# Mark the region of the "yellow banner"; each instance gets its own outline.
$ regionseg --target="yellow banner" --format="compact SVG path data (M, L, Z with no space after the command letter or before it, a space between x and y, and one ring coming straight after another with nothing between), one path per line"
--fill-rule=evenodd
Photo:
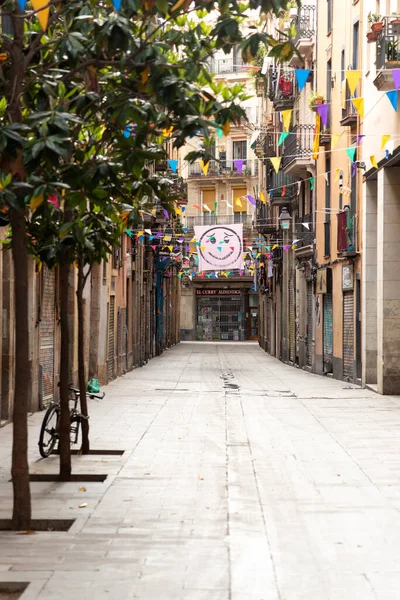
M316 112L315 133L313 145L313 159L316 160L318 159L319 147L320 136L321 126L321 120L320 115Z

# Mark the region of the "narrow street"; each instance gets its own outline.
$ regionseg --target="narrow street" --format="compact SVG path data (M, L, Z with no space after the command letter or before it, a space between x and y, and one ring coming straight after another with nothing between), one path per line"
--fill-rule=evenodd
M197 600L398 600L400 583L400 397L385 397L343 382L306 373L283 364L263 352L256 343L182 343L144 366L107 385L104 402L90 402L92 448L126 451L120 456L73 456L73 473L108 474L105 482L32 483L34 518L76 519L69 532L51 532L22 535L0 532L0 581L30 582L22 600L86 599ZM0 434L1 518L10 518L12 491L10 480L11 426L7 426ZM31 473L57 473L57 455L41 461L36 445L43 412L29 417Z

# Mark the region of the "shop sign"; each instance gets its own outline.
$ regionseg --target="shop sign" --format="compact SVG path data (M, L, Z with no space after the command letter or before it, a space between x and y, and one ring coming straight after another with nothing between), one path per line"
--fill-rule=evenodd
M235 289L215 289L204 288L200 289L196 289L196 295L201 296L210 296L225 295L230 296L235 295L239 295L241 294L241 290Z
M353 277L353 267L352 263L347 265L343 265L342 270L342 287L343 291L353 290L354 288Z

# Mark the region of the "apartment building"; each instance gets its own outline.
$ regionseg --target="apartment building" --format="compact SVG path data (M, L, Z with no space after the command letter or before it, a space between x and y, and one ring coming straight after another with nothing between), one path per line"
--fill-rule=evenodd
M258 294L254 289L253 255L258 248L251 246L256 235L253 227L255 208L247 199L248 194L257 198L259 161L250 144L259 115L258 102L254 87L254 80L250 75L247 67L243 65L240 52L235 49L228 55L218 51L210 62L210 70L218 81L223 81L227 87L238 83L244 85L252 97L243 104L249 121L237 126L232 126L228 135L215 136L215 144L209 152L215 157L204 170L199 161L189 164L182 157L202 143L201 137L192 138L182 150L180 171L187 184L188 202L183 221L186 228L189 248L188 261L182 281L181 340L235 340L258 339ZM193 239L195 226L205 225L226 226L242 223L244 240L244 269L221 273L199 273L197 264L198 247Z

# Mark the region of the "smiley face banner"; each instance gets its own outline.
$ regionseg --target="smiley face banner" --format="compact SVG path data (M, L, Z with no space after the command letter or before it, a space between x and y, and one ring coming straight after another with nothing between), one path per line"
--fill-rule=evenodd
M195 226L194 230L198 252L199 262L199 271L219 271L243 268L243 224L235 224L224 226L220 225L206 226Z

